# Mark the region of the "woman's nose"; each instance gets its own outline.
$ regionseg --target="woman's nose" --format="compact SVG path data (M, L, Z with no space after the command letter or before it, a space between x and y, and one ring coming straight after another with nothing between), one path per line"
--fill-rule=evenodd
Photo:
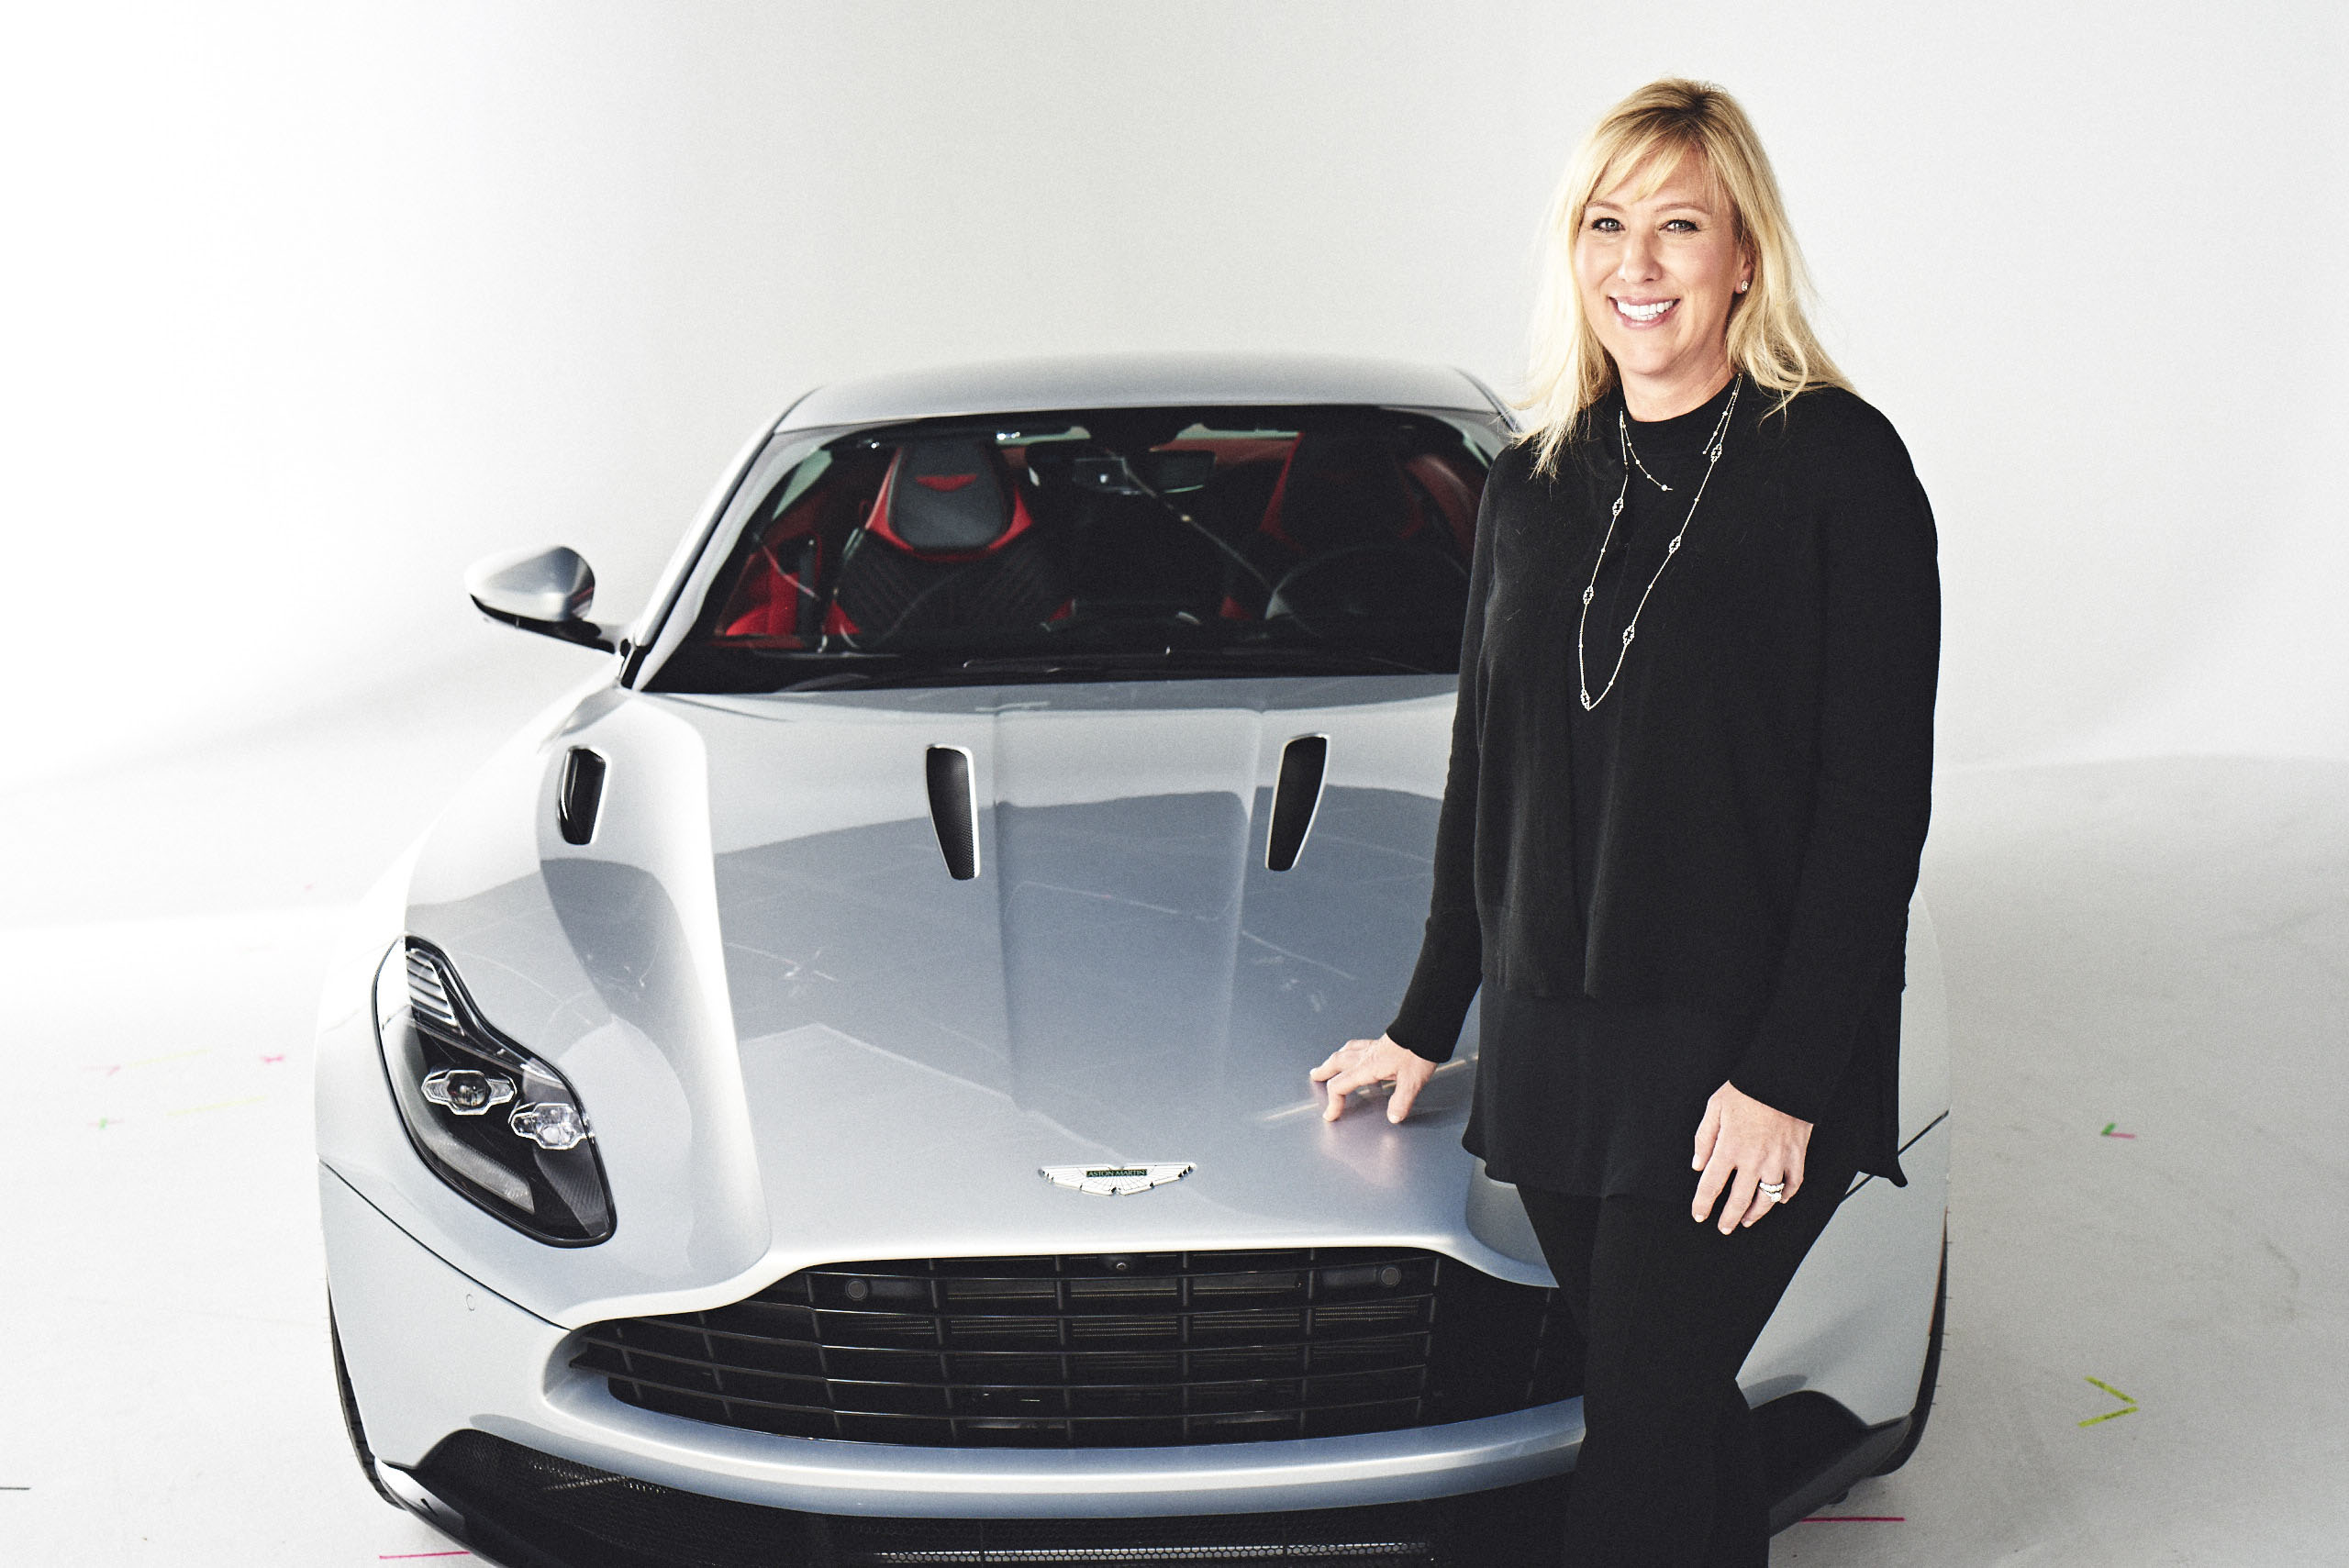
M1616 270L1618 277L1626 282L1640 282L1653 278L1659 272L1656 250L1651 237L1636 232L1625 236Z

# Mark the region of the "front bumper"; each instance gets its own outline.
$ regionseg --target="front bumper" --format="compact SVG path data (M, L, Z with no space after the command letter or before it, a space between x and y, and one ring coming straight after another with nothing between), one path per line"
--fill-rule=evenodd
M1444 1497L1537 1481L1570 1470L1583 1433L1579 1399L1473 1421L1358 1436L1181 1448L1060 1451L931 1449L770 1436L657 1414L613 1399L601 1379L568 1367L571 1331L536 1317L453 1269L392 1224L330 1170L321 1169L320 1191L330 1284L354 1390L372 1448L385 1463L412 1472L450 1434L470 1429L594 1468L713 1497L824 1515L953 1518L1213 1515L1329 1509Z
M492 1562L524 1568L858 1568L886 1563L1159 1563L1275 1557L1374 1568L1510 1568L1551 1563L1545 1552L1583 1432L1579 1399L1475 1421L1361 1436L1196 1448L1057 1451L939 1450L769 1436L654 1414L613 1399L599 1378L569 1368L572 1334L489 1291L410 1239L330 1170L320 1170L328 1268L357 1402L385 1486L407 1507ZM1761 1408L1779 1529L1870 1473L1906 1434L1906 1415L1865 1425L1848 1405L1800 1389ZM1772 1385L1773 1362L1801 1357L1808 1335L1773 1327L1785 1347L1748 1363L1748 1387Z
M1343 1509L1140 1518L897 1518L813 1514L715 1499L596 1470L473 1431L439 1445L416 1473L387 1470L391 1486L412 1508L491 1562L519 1568L864 1568L918 1563L933 1568L1019 1563L1037 1568L1105 1568L1271 1559L1295 1563L1344 1563L1347 1568L1557 1568L1554 1527L1569 1477L1461 1497Z

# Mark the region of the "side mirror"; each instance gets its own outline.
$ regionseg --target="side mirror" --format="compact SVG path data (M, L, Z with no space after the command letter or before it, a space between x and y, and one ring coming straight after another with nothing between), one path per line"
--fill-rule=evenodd
M584 617L594 600L594 572L583 557L565 546L500 553L475 562L465 574L465 587L475 606L488 617L531 631L608 651L617 651L616 640L604 628Z

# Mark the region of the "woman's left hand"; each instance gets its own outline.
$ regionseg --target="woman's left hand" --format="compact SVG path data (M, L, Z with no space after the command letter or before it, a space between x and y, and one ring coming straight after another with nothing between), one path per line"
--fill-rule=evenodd
M1692 1167L1703 1172L1692 1207L1692 1219L1705 1221L1726 1188L1727 1199L1720 1207L1719 1229L1726 1236L1741 1226L1751 1226L1773 1207L1792 1199L1802 1184L1805 1152L1813 1125L1779 1111L1725 1083L1710 1097L1696 1137ZM1756 1191L1760 1183L1784 1184L1784 1192L1774 1199Z

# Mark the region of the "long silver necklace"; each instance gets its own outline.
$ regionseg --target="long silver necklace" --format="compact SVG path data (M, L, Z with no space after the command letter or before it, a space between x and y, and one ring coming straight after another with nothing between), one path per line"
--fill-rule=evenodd
M1624 433L1623 447L1631 463L1660 492L1669 494L1673 487L1656 477L1645 465L1639 456L1635 448L1629 443L1627 433Z
M1581 704L1587 712L1609 695L1619 679L1635 635L1639 617L1658 582L1675 559L1722 452L1723 442L1742 386L1742 375L1733 379L1729 400L1702 450L1707 464L1679 530L1668 540L1664 556L1640 597L1623 631L1614 667L1601 691L1595 696L1589 692L1585 639L1588 614L1596 595L1596 584L1626 501L1634 456L1629 439L1627 413L1619 408L1619 441L1624 460L1624 477L1587 585L1581 595L1582 607L1577 625L1577 668ZM1647 475L1661 489L1669 488Z

